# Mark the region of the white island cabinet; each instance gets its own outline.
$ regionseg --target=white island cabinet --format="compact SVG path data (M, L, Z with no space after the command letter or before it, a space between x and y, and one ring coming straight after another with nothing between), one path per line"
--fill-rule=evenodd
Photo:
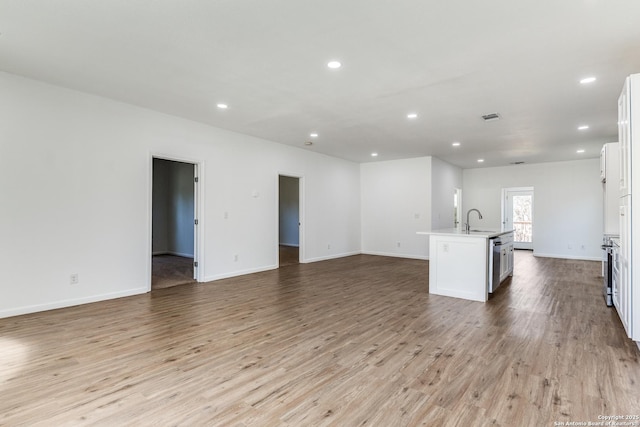
M513 231L497 231L489 230L465 232L459 229L445 229L417 233L429 236L429 292L433 294L484 302L487 301L493 279L495 282L493 288L497 288L500 282L513 273L513 247L512 242L496 248L495 256L499 258L494 261L494 250L493 243L497 237L507 242L513 241ZM494 264L497 270L494 276Z

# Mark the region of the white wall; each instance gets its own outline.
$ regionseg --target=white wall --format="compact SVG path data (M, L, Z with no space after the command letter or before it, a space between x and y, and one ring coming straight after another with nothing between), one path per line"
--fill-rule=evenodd
M279 185L279 243L283 245L299 247L299 178L284 176L280 176Z
M483 214L482 227L499 229L501 225L501 188L534 186L534 222L533 235L535 255L561 258L602 260L601 246L603 227L602 204L602 186L599 176L599 159L587 159L585 160L463 170L463 213L472 208L478 208Z
M0 72L0 195L0 267L3 277L0 287L0 317L146 292L150 289L151 221L151 156L158 155L201 163L200 180L204 187L202 200L205 216L200 218L204 236L201 273L205 281L273 268L277 265L277 185L279 172L284 171L304 177L305 261L324 259L358 253L360 249L360 172L358 164L239 134L98 97ZM72 273L79 274L79 285L70 285L69 280Z
M432 157L410 159L361 164L361 190L362 228L362 253L424 259L428 259L428 237L415 235L417 231L427 231L431 229L431 175Z
M301 176L302 194L303 263L362 253L427 259L427 238L414 232L447 225L449 191L459 178L456 168L429 157L358 165L354 163L236 133L0 72L0 197L0 270L4 274L0 287L0 317L147 292L150 288L151 222L151 157L157 155L200 164L202 231L201 277L206 281L274 268L277 264L278 228L278 174ZM598 160L468 170L463 171L463 208L478 207L484 214L487 227L500 227L500 191L502 187L535 186L535 254L599 260L602 229L602 199ZM78 273L80 284L69 285L70 274Z
M450 228L454 227L454 196L456 188L462 188L463 184L462 173L461 169L435 157L432 157L431 168L431 173L432 177L431 182L432 187L431 194L431 206L432 210L431 219L432 230Z

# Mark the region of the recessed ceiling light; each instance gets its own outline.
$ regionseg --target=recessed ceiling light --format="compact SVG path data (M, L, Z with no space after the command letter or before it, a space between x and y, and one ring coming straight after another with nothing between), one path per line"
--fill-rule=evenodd
M407 113L407 118L412 119L414 119L418 117L417 113L409 113L408 115Z
M577 128L579 130L585 130L589 129L589 126L587 125L582 125Z
M318 136L318 134L316 133L312 133L311 132L310 137L315 138L319 137Z
M374 152L372 153L371 154L372 157L377 157L378 155L378 153L376 152Z
M484 159L478 159L477 162L479 163L483 163L484 161Z
M457 142L453 142L452 145L452 146L457 147L461 145L461 143L456 141Z
M218 103L217 106L219 109L227 109L228 107L228 105L223 103Z
M304 144L308 146L314 145L313 144L313 142L311 141L305 141Z
M585 152L585 150L583 149L578 149L576 152L580 154Z
M581 79L580 82L582 84L587 84L592 83L596 81L596 77L592 76Z
M338 61L334 60L328 63L327 66L332 69L336 69L340 68L342 64Z

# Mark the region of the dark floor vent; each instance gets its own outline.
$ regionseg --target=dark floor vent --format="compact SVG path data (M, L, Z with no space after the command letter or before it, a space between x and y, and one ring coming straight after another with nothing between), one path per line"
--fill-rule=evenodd
M501 118L499 114L497 113L489 113L491 114L482 115L483 120L486 121L491 121L498 120Z

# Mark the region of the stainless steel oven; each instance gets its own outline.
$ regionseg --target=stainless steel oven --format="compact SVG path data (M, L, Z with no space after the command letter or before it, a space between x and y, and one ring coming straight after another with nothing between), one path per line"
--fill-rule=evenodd
M613 301L614 261L615 259L614 254L615 248L614 241L617 236L605 235L603 238L602 248L605 252L603 260L603 295L607 306L613 306Z
M611 289L613 304L615 307L619 306L619 297L620 297L618 288L620 283L619 262L619 253L620 251L619 238L612 238L611 241L612 263L611 261L612 267L611 266L612 274Z

